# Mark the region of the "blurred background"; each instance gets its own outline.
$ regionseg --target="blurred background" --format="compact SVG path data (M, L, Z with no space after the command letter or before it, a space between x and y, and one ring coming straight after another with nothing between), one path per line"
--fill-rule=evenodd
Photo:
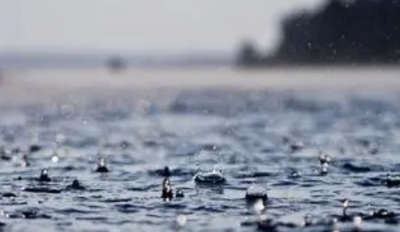
M127 77L119 79L119 83L125 87L139 85L178 86L182 85L201 86L274 86L298 86L305 82L314 83L316 75L329 76L322 82L315 85L326 85L326 81L335 78L325 72L352 67L359 70L374 67L377 76L382 75L382 69L390 78L380 77L388 82L388 86L399 85L393 79L400 61L400 3L396 0L294 0L290 1L240 0L195 1L176 0L172 1L154 0L118 0L108 1L84 0L53 1L49 0L0 0L0 67L3 80L12 77L13 83L30 81L35 76L37 83L67 82L76 86L95 85L93 78L108 85L116 74ZM312 74L284 71L293 68L320 69ZM357 79L350 79L344 83L331 83L331 85L360 84L359 75L349 75ZM69 78L55 78L65 75ZM244 81L243 74L249 77ZM242 71L250 71L247 75Z
M118 56L126 65L139 67L143 66L194 65L218 65L231 63L243 42L248 40L260 46L260 51L273 52L282 40L281 22L290 15L301 10L315 11L323 5L323 0L297 0L288 2L270 2L259 0L244 1L236 0L232 1L220 0L211 2L202 0L189 1L179 0L168 2L161 0L133 0L100 1L90 0L83 1L19 0L17 1L1 1L1 22L0 47L2 54L2 66L23 67L54 67L58 66L81 67L101 66L109 58Z

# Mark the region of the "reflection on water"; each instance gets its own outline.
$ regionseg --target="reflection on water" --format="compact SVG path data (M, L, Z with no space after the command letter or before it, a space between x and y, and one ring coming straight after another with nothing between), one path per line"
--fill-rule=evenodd
M27 104L16 107L2 107L0 122L1 159L0 164L0 209L2 213L0 220L9 231L28 230L54 231L63 230L69 231L98 230L123 231L127 230L148 231L172 230L175 226L177 215L186 215L183 231L254 231L256 226L239 226L253 212L247 207L245 196L248 187L255 184L267 187L268 198L265 215L282 223L302 223L304 216L311 215L314 222L327 221L333 215L342 214L341 199L350 198L348 213L367 213L384 208L399 214L400 209L397 185L392 180L389 188L387 174L396 175L400 167L400 160L395 154L399 153L400 96L385 98L349 95L326 99L320 99L308 93L297 93L258 91L183 91L169 104L159 104L157 99L148 102L152 110L144 111L137 107L142 99L129 98L126 94L109 99L95 98L81 102L62 102L54 105L44 104ZM192 177L200 170L211 170L215 163L223 166L226 183L222 185L204 186L195 184ZM171 189L181 189L186 196L166 203L160 198L165 165L170 166ZM396 231L396 226L384 219L363 222L361 228L374 228L378 231ZM320 174L320 150L330 155L329 167L325 176ZM281 231L321 231L328 228L320 224L302 229L280 227ZM100 154L109 172L95 173ZM51 181L38 183L37 179L45 167ZM76 178L84 188L70 188Z

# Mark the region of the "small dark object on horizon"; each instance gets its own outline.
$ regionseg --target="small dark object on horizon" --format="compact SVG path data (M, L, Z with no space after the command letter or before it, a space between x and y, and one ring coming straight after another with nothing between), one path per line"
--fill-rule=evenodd
M259 51L258 47L251 41L250 40L246 40L240 45L240 49L239 51L237 64L243 67L247 67L261 64L262 60L262 56Z
M119 72L127 68L127 66L126 62L122 57L118 56L114 56L112 57L111 57L107 60L106 65L112 72Z

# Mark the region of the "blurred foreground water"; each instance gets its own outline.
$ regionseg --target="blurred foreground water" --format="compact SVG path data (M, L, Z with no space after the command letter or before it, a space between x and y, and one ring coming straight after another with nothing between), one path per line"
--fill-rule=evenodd
M299 71L301 87L289 83L290 79L271 77L273 81L260 86L256 82L244 88L221 85L211 88L205 85L198 88L179 86L164 88L161 84L148 91L135 85L113 88L94 82L75 96L72 85L51 86L57 81L44 82L49 74L40 75L34 72L28 82L24 87L16 87L16 80L5 80L13 89L25 89L27 93L16 93L3 88L9 100L19 94L27 99L16 104L2 99L0 123L0 144L3 149L0 165L0 193L12 193L16 196L0 196L0 222L5 223L3 231L174 231L175 216L182 214L187 216L187 225L180 231L257 231L255 226L242 227L241 223L253 215L253 210L248 208L244 199L247 188L254 183L267 188L269 198L265 214L276 220L301 224L304 216L311 213L315 221L324 220L334 214L341 214L341 199L350 198L349 213L368 212L382 208L400 213L399 188L387 188L384 182L387 174L394 175L400 173L400 116L400 95L393 85L397 71L391 71L390 77L382 80L387 86L374 93L373 79L367 92L356 88L357 81L349 79L349 85L339 89L323 85L324 80L318 80L316 84L306 80L317 80L318 75ZM196 186L191 177L199 170L210 170L217 164L224 167L227 184L215 187ZM181 188L185 193L185 198L163 203L161 197L162 170L167 164L172 170L171 182L174 189ZM397 226L379 220L362 224L365 231L399 231ZM318 155L321 149L333 157L327 175L320 176ZM33 100L35 91L65 88L64 92L51 99ZM329 227L312 226L308 228L282 228L278 231L330 231ZM94 172L100 155L108 164L110 172L100 174ZM52 182L40 183L35 179L43 168L48 168ZM73 191L64 189L77 177L87 190ZM371 77L358 77L359 86L368 86ZM240 72L232 81L242 76L246 78L245 72ZM295 143L301 144L300 149L292 149ZM289 82L284 89L275 87ZM40 86L35 81L51 84ZM349 222L339 225L348 228ZM46 96L42 91L36 94ZM326 83L334 82L326 78ZM33 192L25 188L39 190Z

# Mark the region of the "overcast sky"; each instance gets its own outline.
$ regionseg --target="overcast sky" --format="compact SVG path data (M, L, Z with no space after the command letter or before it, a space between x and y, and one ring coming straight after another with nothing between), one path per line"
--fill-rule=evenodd
M284 15L297 9L314 9L325 0L0 0L0 51L147 51L181 52L199 50L213 50L232 51L242 39L251 38L266 49L270 49L275 45L279 35L279 22Z

